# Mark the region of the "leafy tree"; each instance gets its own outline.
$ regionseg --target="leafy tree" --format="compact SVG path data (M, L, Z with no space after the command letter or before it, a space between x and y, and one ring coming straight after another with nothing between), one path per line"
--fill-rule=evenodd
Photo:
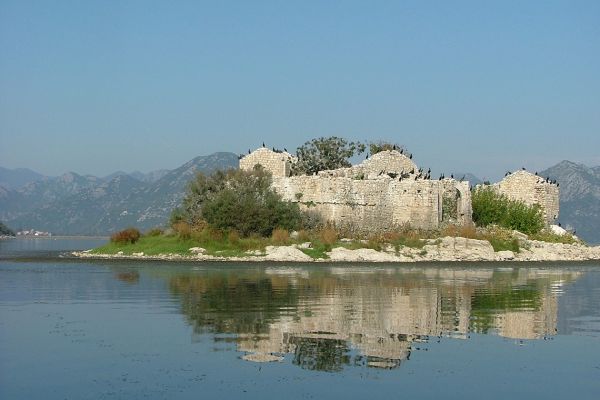
M297 149L296 153L298 158L297 163L294 164L292 171L293 175L311 175L324 170L328 170L351 166L349 159L354 155L363 153L365 150L365 145L359 142L350 142L342 138L333 136L327 138L321 137L305 143Z
M521 201L511 200L504 196L498 193L492 187L485 187L473 191L472 197L473 220L479 226L487 226L491 224L496 224L509 229L513 229L528 234L535 234L541 231L544 226L543 216L539 205L535 205L529 206Z
M175 210L171 218L171 222L184 221L195 227L204 221L214 228L222 230L235 230L245 237L254 234L269 236L275 228L296 229L300 223L302 215L297 204L284 201L271 187L272 178L269 172L258 166L252 171L236 170L218 171L209 176L198 174L195 180L190 183L187 194L180 209Z

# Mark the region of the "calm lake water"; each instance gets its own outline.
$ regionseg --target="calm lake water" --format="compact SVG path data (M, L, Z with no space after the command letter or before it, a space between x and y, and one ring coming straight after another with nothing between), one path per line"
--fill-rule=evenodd
M38 239L0 241L0 399L188 399L211 398L303 399L310 398L438 398L451 399L562 398L600 399L600 264L500 264L374 265L207 264L147 262L85 262L60 258L60 251L95 247L104 241Z

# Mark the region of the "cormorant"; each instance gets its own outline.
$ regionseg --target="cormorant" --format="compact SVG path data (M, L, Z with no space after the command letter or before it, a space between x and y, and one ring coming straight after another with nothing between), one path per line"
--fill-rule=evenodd
M287 152L289 151L284 147L284 151Z
M266 147L264 142L263 141L262 146L263 148Z
M412 159L413 157L412 152L409 157L409 159Z
M251 150L249 148L248 150L248 154L251 154Z
M559 183L557 181L556 185L558 189L559 186Z
M369 157L369 153L366 154L366 159L370 158Z
M535 173L536 177L538 174L537 170Z
M454 175L452 173L451 175L451 179L454 179Z
M525 171L527 169L524 167L522 167L522 170Z

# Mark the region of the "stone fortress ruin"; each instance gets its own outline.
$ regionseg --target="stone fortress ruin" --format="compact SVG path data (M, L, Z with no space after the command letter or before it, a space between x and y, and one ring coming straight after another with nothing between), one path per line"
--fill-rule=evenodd
M469 182L451 178L429 179L429 173L424 171L409 157L396 150L385 150L375 154L358 164L347 168L321 171L314 175L291 176L292 166L297 160L293 155L285 151L276 151L262 147L241 158L239 165L241 170L251 170L258 164L273 175L273 188L287 201L299 203L303 209L315 212L322 220L361 232L388 231L405 225L415 229L431 230L438 229L446 223L465 225L472 223L471 193ZM511 199L524 201L528 205L537 204L541 207L546 223L550 225L558 216L558 186L527 171L517 171L491 187Z

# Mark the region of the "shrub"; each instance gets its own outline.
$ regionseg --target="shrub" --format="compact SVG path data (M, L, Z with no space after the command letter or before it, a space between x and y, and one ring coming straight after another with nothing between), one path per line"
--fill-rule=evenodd
M240 236L238 232L235 230L231 230L228 234L227 238L229 243L234 244L238 244L240 240Z
M296 229L300 225L302 214L297 204L284 201L271 187L272 179L270 173L259 167L251 171L238 170L218 171L209 176L198 174L195 180L191 182L181 208L172 214L172 220L182 220L192 225L204 220L212 229L224 231L236 230L240 235L245 237L256 234L266 237L270 236L274 228L279 227L290 230Z
M319 238L321 242L327 246L331 246L337 242L338 236L337 232L334 228L330 226L326 226L326 227L322 229L319 233Z
M273 230L271 239L274 244L283 245L288 243L289 241L289 233L286 229L277 228Z
M534 234L539 232L544 226L543 216L540 207L536 205L529 206L520 201L510 200L506 197L497 193L492 187L486 187L475 190L472 196L473 220L479 226L487 226L492 224L496 224L505 228L516 230L528 234Z
M112 234L110 239L112 243L125 244L132 244L138 241L141 236L141 234L139 230L135 228L128 228L126 229Z
M163 230L160 228L152 228L145 233L144 236L153 237L159 236L163 234Z
M173 228L178 235L181 240L188 240L191 238L191 234L192 232L190 224L184 221L179 221L173 225Z

